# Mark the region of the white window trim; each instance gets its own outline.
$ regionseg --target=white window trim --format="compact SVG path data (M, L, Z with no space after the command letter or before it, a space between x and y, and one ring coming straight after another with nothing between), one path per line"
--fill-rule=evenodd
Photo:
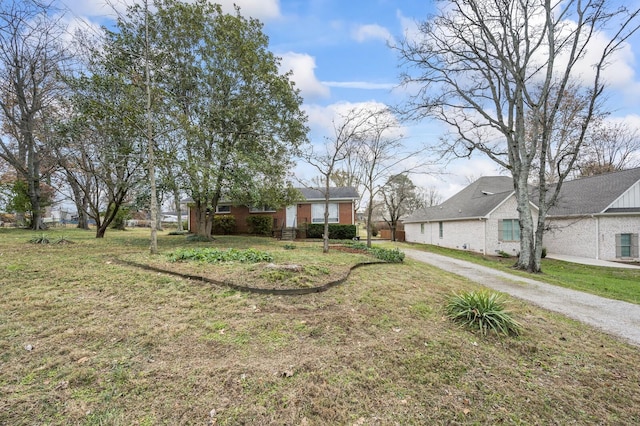
M324 217L325 203L312 203L311 206L311 223L324 223ZM339 203L329 203L328 207L329 213L328 223L339 223ZM332 213L336 215L332 218Z

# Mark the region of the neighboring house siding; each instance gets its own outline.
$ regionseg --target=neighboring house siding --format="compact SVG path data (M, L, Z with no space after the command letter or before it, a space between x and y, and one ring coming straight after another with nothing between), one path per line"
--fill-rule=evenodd
M635 234L640 233L640 216L595 216L591 217L554 218L547 220L550 230L545 233L544 240L544 245L549 253L610 260L616 260L616 234Z
M484 248L483 246L484 228L483 221L476 219L477 220L457 221L443 221L442 238L439 237L439 222L428 222L424 223L424 233L420 233L422 228L420 223L411 223L405 224L405 233L407 241L419 243L430 244L457 249L464 249L479 252L483 252Z
M482 253L493 255L503 251L512 255L517 255L520 249L520 241L500 241L500 221L506 219L518 219L517 204L515 196L511 196L491 213L488 219L481 218L453 221L443 221L443 237L439 238L439 221L419 223L405 223L406 241L412 242L437 245L457 249L464 249ZM537 213L534 209L533 214L534 224L537 220Z
M612 208L631 208L640 206L640 181L630 187L622 196L611 205Z
M597 258L597 246L595 230L596 228L596 219L592 217L575 217L560 219L552 218L547 220L547 230L543 237L543 245L547 250L548 253L568 255L582 257Z
M494 211L492 211L486 224L486 250L488 255L494 255L501 251L514 256L518 254L520 250L520 245L519 241L500 241L500 225L498 221L508 219L519 219L519 215L517 209L517 201L515 195L512 195ZM532 208L533 223L537 223L538 214L536 210Z
M599 229L600 241L600 258L606 260L616 260L616 234L640 234L640 216L631 217L629 216L618 216L608 217L599 217L600 223Z

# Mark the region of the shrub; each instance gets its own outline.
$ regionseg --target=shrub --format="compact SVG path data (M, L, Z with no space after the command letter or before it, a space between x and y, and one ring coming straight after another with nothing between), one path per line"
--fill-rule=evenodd
M518 335L521 329L521 325L511 317L510 313L504 309L504 300L502 294L496 292L482 291L472 291L459 294L455 294L448 302L446 306L446 311L449 318L455 321L460 322L472 328L477 328L484 336L489 331L506 335Z
M369 253L375 257L386 262L391 263L402 263L406 255L398 249L389 249L374 247L369 248L365 243L361 242L352 241L348 241L344 244L355 249L363 250Z
M350 240L356 236L356 225L329 224L329 239L341 239ZM309 224L307 230L307 238L322 238L324 230L324 224Z
M510 258L511 256L510 254L502 250L501 249L498 253L498 256L504 258Z
M223 250L215 248L200 248L196 249L177 249L167 255L169 261L173 262L182 261L197 261L207 263L216 263L237 261L243 263L273 262L273 256L269 253L254 249L239 250L231 248L227 250Z
M405 257L405 254L397 249L386 249L382 248L372 247L367 250L375 257L386 262L393 263L402 263Z
M166 235L175 236L186 235L190 232L185 230L181 231L175 230L170 232Z
M546 258L547 254L547 250L545 246L544 248L543 246L541 254L541 258Z
M130 209L126 207L121 206L110 225L110 229L123 230L126 228L126 222L131 218Z
M213 234L221 235L225 235L234 234L236 231L236 221L234 216L226 214L228 215L214 215L213 224Z
M42 233L40 235L32 237L29 241L29 243L38 244L48 244L51 242L49 238L45 235L47 234Z
M293 250L297 247L293 244L284 244L283 247L286 250Z
M271 235L273 227L273 217L269 215L251 215L247 217L246 221L249 228L249 233L259 235Z

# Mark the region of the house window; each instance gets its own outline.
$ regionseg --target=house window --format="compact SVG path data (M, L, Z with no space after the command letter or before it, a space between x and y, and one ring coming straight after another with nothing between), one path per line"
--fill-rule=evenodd
M231 209L231 206L229 205L217 205L216 208L216 213L230 213Z
M259 213L270 212L274 212L277 210L276 209L270 206L264 205L260 205L262 206L250 206L249 209L250 213Z
M422 223L420 225L420 233L423 234L424 234L424 231L425 225L426 224Z
M443 222L439 222L439 238L442 239L443 237Z
M520 241L520 227L518 219L505 219L499 221L499 241Z
M311 205L312 223L324 223L324 219L325 203L315 203ZM338 203L329 203L328 207L328 211L329 215L328 220L329 223L339 223L338 207Z
M638 234L624 233L626 234L616 234L616 258L634 258L639 257L638 250Z

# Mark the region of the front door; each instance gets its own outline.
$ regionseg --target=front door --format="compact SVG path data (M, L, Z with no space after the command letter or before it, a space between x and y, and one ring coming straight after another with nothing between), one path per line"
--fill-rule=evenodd
M286 227L290 228L295 227L296 227L297 223L297 205L286 206Z

